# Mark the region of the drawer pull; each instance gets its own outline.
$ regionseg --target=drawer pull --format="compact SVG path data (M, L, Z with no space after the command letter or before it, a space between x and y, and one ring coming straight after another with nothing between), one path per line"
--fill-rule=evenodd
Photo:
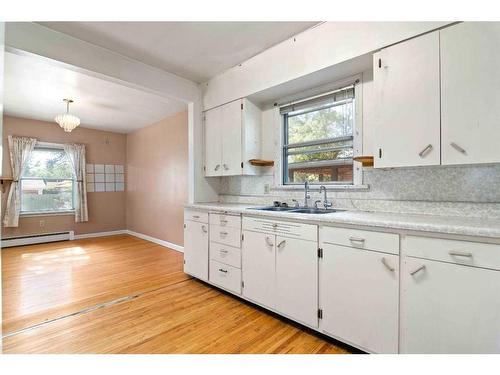
M274 246L273 242L271 241L270 237L266 236L265 240L266 240L267 245L272 247L273 246Z
M365 239L363 238L353 237L349 237L349 240L352 242L357 242L364 243L365 241Z
M449 255L454 256L465 257L472 258L473 254L469 252L451 251L450 250Z
M221 219L220 222L221 223L227 224L228 222L228 220Z
M381 260L382 263L389 271L394 272L395 270L395 268L394 268L388 264L388 263L385 257L382 257Z
M201 227L203 232L205 233L209 232L208 231L205 225L201 225L203 226Z
M223 164L223 166L226 171L230 169L229 168L227 164Z
M426 146L419 154L420 157L423 158L427 155L427 153L431 151L433 148L432 144L430 144Z
M286 240L282 240L277 246L278 248L282 248L280 247L283 246L286 242Z
M198 215L193 215L194 220L195 219L199 219L201 217Z
M227 236L228 234L228 232L220 232L220 235L223 236Z
M425 270L426 266L425 265L421 265L420 267L415 270L411 272L410 271L410 275L414 276L414 275L423 270Z
M220 164L217 164L214 169L216 171L218 171L219 167L220 169Z
M219 249L220 253L222 253L227 254L228 252L228 250L220 249L220 251Z
M226 275L228 271L221 268L219 268L219 271L225 273Z
M273 223L272 226L275 230L278 226L278 224L277 223Z

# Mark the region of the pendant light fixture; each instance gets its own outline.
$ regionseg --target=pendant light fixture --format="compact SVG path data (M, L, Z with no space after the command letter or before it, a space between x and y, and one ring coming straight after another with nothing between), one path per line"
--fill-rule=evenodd
M70 132L77 127L80 123L80 119L78 117L69 114L69 105L74 101L70 99L63 99L64 102L66 102L67 110L65 114L61 114L56 116L55 118L55 122L58 123L61 128L66 132Z

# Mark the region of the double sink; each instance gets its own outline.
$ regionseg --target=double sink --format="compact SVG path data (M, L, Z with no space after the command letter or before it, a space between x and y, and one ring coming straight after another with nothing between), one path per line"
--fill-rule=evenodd
M313 214L323 214L339 212L346 211L344 210L331 209L311 208L307 207L297 208L290 207L274 206L266 206L268 207L247 208L249 209L265 211L286 212L294 213Z

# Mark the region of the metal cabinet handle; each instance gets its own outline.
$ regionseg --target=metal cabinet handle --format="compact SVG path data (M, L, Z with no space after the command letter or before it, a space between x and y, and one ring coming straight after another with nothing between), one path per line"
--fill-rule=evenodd
M272 225L273 229L275 229L279 226L278 225L277 223L273 223Z
M466 154L466 150L464 149L454 142L451 142L450 144L454 149L463 154Z
M432 144L430 144L426 146L419 154L420 157L422 158L426 156L428 152L430 152L433 148Z
M469 252L454 251L450 251L449 254L449 255L454 256L467 257L472 258L473 254Z
M220 267L219 271L227 274L228 271L221 268Z
M278 248L282 248L280 247L286 243L286 240L282 240L277 246Z
M220 232L220 235L223 236L227 236L228 234L228 232Z
M201 217L197 215L193 215L193 218L198 219Z
M223 164L223 166L225 170L229 170L229 168L227 164Z
M218 250L221 252L219 253L226 254L228 253L228 250L222 249Z
M269 238L267 235L265 239L268 246L274 246L274 245L271 241L270 236Z
M216 171L218 171L220 167L220 164L217 164L214 169Z
M394 272L395 270L395 268L394 268L388 264L388 263L385 257L382 257L381 260L382 263L389 271Z
M205 225L201 225L203 226L201 227L203 232L205 233L209 232L208 231Z
M228 222L228 220L220 219L220 223L222 223L227 224Z
M364 243L365 241L365 239L364 238L354 237L349 237L349 240L352 242L360 242Z
M410 275L414 276L416 274L421 271L426 269L426 266L425 265L421 265L420 267L415 270L411 272L410 271Z

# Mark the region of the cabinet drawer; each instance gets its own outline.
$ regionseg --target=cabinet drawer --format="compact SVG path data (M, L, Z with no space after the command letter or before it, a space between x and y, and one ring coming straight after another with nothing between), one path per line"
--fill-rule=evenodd
M271 220L244 216L242 222L242 226L244 230L276 234L280 236L295 238L312 241L317 241L317 225L305 224L293 222Z
M209 280L215 284L221 287L236 293L241 294L241 270L237 268L218 262L214 260L210 260L210 265Z
M346 246L395 254L399 254L399 234L376 232L354 229L330 227L325 226L320 228L320 243L336 244L339 245Z
M500 270L500 245L463 241L431 238L416 236L408 236L403 240L402 245L405 255L422 258L472 266L481 267Z
M237 228L225 227L218 225L210 225L210 240L219 243L239 248L241 247L241 230Z
M241 228L241 217L239 216L223 214L210 213L209 218L209 222L212 226L212 224L217 225L224 227Z
M241 268L241 249L225 245L214 242L210 242L210 259L238 268Z
M184 212L184 220L188 220L197 222L208 223L208 212L198 211L190 209L185 209Z

